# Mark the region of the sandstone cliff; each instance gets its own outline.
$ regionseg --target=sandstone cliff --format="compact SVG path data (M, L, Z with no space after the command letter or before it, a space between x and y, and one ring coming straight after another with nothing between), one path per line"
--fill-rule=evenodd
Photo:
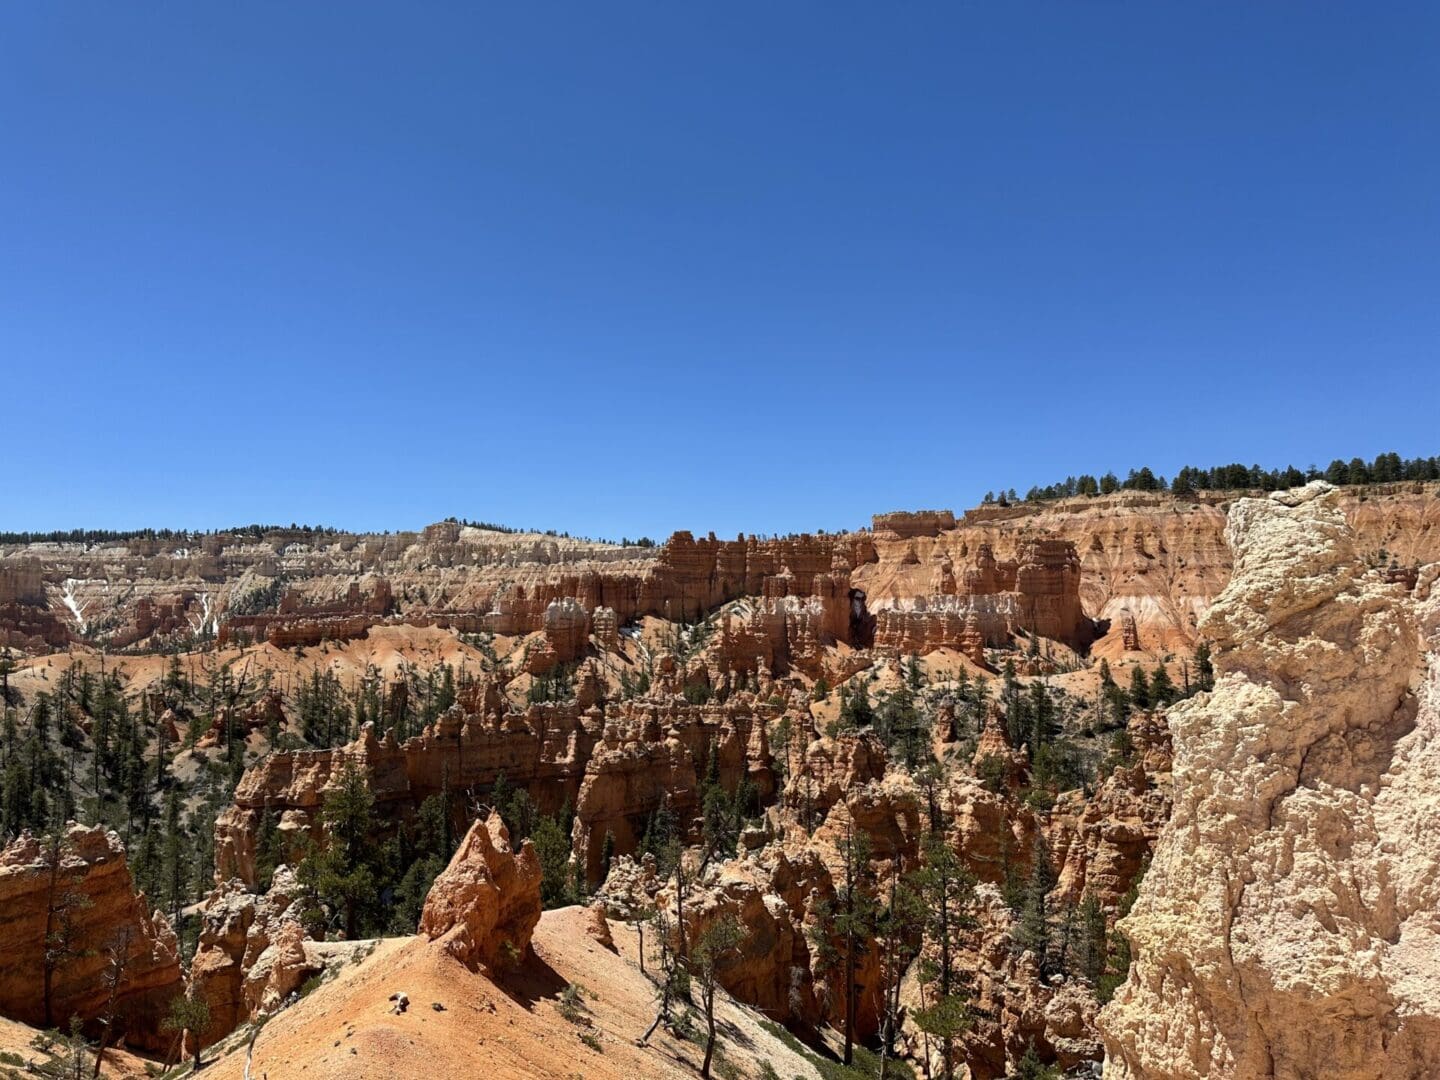
M1418 599L1366 567L1336 495L1321 483L1296 492L1236 503L1226 526L1236 574L1200 625L1215 644L1216 687L1169 712L1174 744L1174 807L1133 913L1121 924L1136 950L1130 979L1100 1018L1111 1078L1338 1077L1354 1080L1432 1076L1440 1065L1440 834L1440 596L1433 567L1421 576Z
M1095 623L1108 630L1097 647L1102 655L1171 650L1193 646L1198 618L1230 576L1230 557L1222 538L1228 494L1124 493L964 512L923 511L876 515L873 532L725 541L678 532L660 547L625 546L529 533L503 533L444 521L422 531L379 536L282 530L92 544L48 543L0 546L0 644L37 652L80 642L130 649L216 632L222 640L267 640L280 649L366 636L375 626L398 624L513 636L542 633L555 659L573 655L587 636L614 648L612 630L647 615L687 622L745 596L768 606L749 629L760 636L772 671L792 663L814 676L816 648L839 643L866 648L878 634L865 605L886 612L879 644L902 651L974 647L964 629L967 617L991 644L1017 627L1082 646ZM1440 558L1440 505L1435 484L1410 483L1346 489L1339 496L1364 556L1397 561L1401 570Z
M950 528L910 529L904 537L877 524L874 559L855 566L851 585L865 592L872 608L903 605L905 601L951 591L936 585L951 577L960 587L966 567L974 565L984 544L1000 562L1018 559L1025 543L1040 536L1072 542L1080 559L1079 592L1084 614L1110 629L1096 647L1101 655L1120 656L1128 649L1122 633L1127 617L1135 626L1134 648L1149 652L1189 648L1195 642L1199 618L1231 577L1231 555L1225 542L1226 507L1233 497L1224 493L1205 493L1182 499L1166 493L1122 492L1112 496L969 510ZM1373 560L1393 557L1405 566L1440 560L1440 489L1433 483L1404 483L1365 488L1345 488L1337 494L1339 508L1353 530L1358 555Z
M183 990L176 939L164 915L147 909L144 896L134 890L119 836L100 827L71 826L57 849L47 840L24 834L0 852L0 1004L0 1014L32 1025L65 1027L71 1015L89 1024L109 1012L110 982L116 985L114 1009L123 1037L132 1045L158 1049L168 1038L159 1029L169 1002ZM47 950L54 960L50 992L50 1017L46 1016L44 988Z
M445 789L486 795L502 774L510 784L526 788L541 813L556 813L567 800L575 807L574 847L592 881L598 876L605 835L612 834L617 855L634 851L650 817L665 801L682 822L699 810L697 773L714 750L722 782L731 790L745 778L765 800L775 788L764 724L781 711L740 694L721 705L690 705L681 700L620 702L603 710L574 701L531 705L523 712L505 712L497 699L478 690L466 696L472 712L458 705L420 735L399 744L390 734L380 739L368 725L355 742L332 750L275 752L244 773L233 802L216 821L217 882L234 876L250 887L256 882L255 846L264 813L277 815L286 859L297 856L306 838L319 840L323 800L347 761L364 772L382 817L396 823L415 811L424 799Z

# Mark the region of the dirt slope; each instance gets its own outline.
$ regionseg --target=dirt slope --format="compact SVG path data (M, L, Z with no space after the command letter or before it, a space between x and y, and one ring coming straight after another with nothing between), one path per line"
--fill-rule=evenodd
M583 1076L589 1080L635 1080L639 1077L695 1077L703 1052L703 1042L680 1042L659 1033L646 1049L634 1044L654 1016L652 986L635 965L635 936L625 926L611 925L619 953L610 952L586 934L587 912L579 907L546 912L533 939L534 956L501 987L450 957L443 950L417 938L387 940L372 954L270 1021L256 1041L251 1073L258 1080L299 1077L392 1080L409 1077L443 1080L489 1076L519 1080ZM722 1049L742 1076L759 1076L759 1061L767 1059L781 1076L815 1078L815 1070L760 1027L754 1014L727 1001L722 1006ZM562 990L572 981L587 989L583 1022L567 1022L556 1009ZM215 1080L240 1080L244 1074L244 1046L204 1069ZM410 1007L402 1016L391 1012L390 994L407 993ZM581 1040L583 1034L599 1039L599 1051Z

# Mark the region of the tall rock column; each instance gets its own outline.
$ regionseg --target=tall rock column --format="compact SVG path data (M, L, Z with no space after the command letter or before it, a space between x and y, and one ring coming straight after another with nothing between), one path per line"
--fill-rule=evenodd
M1120 924L1135 949L1130 978L1099 1018L1107 1050L1106 1078L1328 1077L1349 1080L1433 1076L1440 1067L1440 738L1439 588L1420 601L1363 566L1329 485L1314 483L1300 490L1236 502L1226 528L1236 572L1199 627L1215 645L1216 688L1169 710L1174 746L1174 807L1132 914ZM1425 593L1436 575L1432 567L1417 591Z

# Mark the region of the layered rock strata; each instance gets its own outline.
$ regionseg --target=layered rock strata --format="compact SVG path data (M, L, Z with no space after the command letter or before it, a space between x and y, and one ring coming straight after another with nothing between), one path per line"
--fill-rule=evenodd
M189 973L192 989L210 1008L210 1023L201 1040L206 1046L263 1012L272 1010L320 966L309 961L304 950L304 934L294 900L300 893L293 873L284 865L275 871L269 891L263 896L254 895L239 879L229 878L208 895L202 905L200 935Z

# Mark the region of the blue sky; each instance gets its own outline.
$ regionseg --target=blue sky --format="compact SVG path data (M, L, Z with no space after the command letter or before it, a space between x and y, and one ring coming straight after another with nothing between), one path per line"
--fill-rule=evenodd
M1433 4L857 3L774 4L6 4L0 14L0 443L0 528L218 526L258 520L399 529L454 515L607 536L849 527L889 508L973 505L985 491L1146 464L1169 476L1180 463L1323 464L1334 456L1440 453L1440 9Z

